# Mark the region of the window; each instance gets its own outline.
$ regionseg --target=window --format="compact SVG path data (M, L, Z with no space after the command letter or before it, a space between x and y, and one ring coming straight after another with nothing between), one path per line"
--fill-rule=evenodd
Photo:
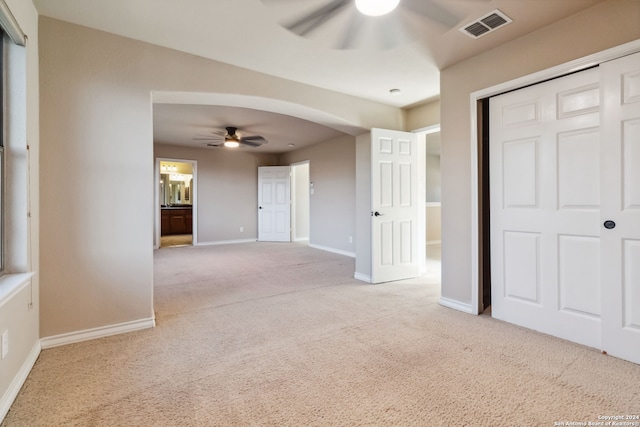
M12 276L28 272L29 267L28 244L28 181L29 177L28 154L26 128L26 37L4 0L0 0L0 275Z

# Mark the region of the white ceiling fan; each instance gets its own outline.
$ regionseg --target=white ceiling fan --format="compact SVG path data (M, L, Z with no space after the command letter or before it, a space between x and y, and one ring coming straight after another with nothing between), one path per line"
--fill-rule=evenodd
M402 18L410 14L423 18L443 30L449 30L458 24L462 17L457 15L453 10L442 2L437 0L327 0L323 2L311 1L308 11L283 18L280 23L283 27L299 36L313 38L314 33L322 31L324 26L333 25L339 21L341 28L337 30L332 47L338 49L351 49L359 47L364 38L375 38L374 43L379 48L393 48L407 38L407 22ZM292 0L261 0L267 5L287 2ZM368 40L370 46L373 40Z

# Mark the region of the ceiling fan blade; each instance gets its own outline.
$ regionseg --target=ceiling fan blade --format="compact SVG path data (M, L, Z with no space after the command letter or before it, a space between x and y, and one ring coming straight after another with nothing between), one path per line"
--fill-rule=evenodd
M251 137L247 137L241 138L239 142L242 144L254 147L258 147L269 142L263 137L261 136L249 136Z
M223 142L224 140L223 138L215 137L194 137L193 140L196 141L200 140L201 141L218 141Z
M437 4L430 0L408 0L404 3L406 8L414 12L427 17L449 28L456 26L460 21L461 18L445 8Z
M351 0L331 0L329 3L291 22L285 24L284 27L293 32L301 36L305 35L312 31L336 15L347 6L350 4Z
M341 38L339 42L336 46L336 49L345 50L351 49L355 47L355 43L358 33L359 28L361 28L363 17L360 13L355 13L350 16L349 23L343 33Z

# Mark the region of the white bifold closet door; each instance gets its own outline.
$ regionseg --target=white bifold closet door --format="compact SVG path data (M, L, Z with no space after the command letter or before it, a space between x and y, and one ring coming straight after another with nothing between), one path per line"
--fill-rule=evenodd
M609 220L616 222L615 229L601 229L601 269L603 324L602 348L611 354L640 364L640 52L601 65L602 120L601 124L602 146L601 157L602 199L601 222Z
M629 360L640 362L640 115L640 56L634 55L587 70L492 98L490 102L490 166L492 313L494 317L599 349Z

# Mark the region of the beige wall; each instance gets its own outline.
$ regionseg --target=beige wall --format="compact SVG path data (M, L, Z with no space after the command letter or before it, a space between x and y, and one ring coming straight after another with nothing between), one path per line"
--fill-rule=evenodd
M201 149L197 148L187 148L161 144L154 144L154 157L197 161L197 234L198 244L206 244L239 240L257 239L257 172L259 166L278 166L278 156L274 154L253 153L245 151L234 151L222 148ZM240 227L244 227L244 231L240 233Z
M548 27L443 70L441 74L441 111L442 145L441 163L442 179L442 297L464 304L471 304L471 261L470 257L471 241L471 188L470 93L564 63L640 38L640 2L636 0L609 0Z
M371 147L371 133L367 132L356 137L356 185L355 208L356 216L359 220L356 223L356 234L355 247L356 251L355 272L355 277L366 282L370 281L372 273L372 257L371 218L370 220L372 206L371 191L371 175L372 171L371 158L372 154Z
M426 127L440 124L440 100L438 99L406 109L405 116L406 124L404 129L407 131L412 131Z
M38 31L38 15L31 1L19 0L6 0L6 4L29 39L27 48L12 46L9 50L9 66L11 70L8 79L10 107L8 121L9 134L4 142L8 159L6 176L12 178L14 173L19 176L6 184L12 189L6 193L8 198L5 213L7 213L5 228L7 232L6 240L8 255L5 259L7 273L37 272L39 268L39 189L38 184L39 138ZM9 351L6 358L0 361L0 421L16 393L26 373L39 351L39 288L40 276L36 273L31 280L31 285L9 298L4 298L0 303L0 333L7 331L9 338ZM27 155L27 140L30 147Z
M441 241L441 205L427 204L426 209L426 240L427 244L440 243Z
M41 132L43 136L41 169L42 209L47 212L41 223L41 270L42 284L41 336L46 337L139 320L143 321L152 317L154 185L153 163L151 93L172 91L245 95L258 99L272 99L292 105L299 104L359 128L379 127L400 128L403 115L399 109L249 71L221 63L47 18L40 16ZM352 212L340 217L345 226L331 226L330 230L345 239L353 226ZM314 231L320 244L333 245L324 236L328 227L321 221ZM212 230L200 237L204 240L221 238ZM314 213L320 217L336 214L322 208ZM319 187L332 178L321 173ZM354 193L348 186L341 191ZM348 245L342 244L339 248L349 249ZM319 196L324 197L324 192L319 188Z
M309 147L284 154L281 160L283 165L309 160L309 179L314 185L314 194L310 196L310 227L309 244L347 254L355 254L355 201L355 137L345 135ZM352 237L351 243L348 237Z

